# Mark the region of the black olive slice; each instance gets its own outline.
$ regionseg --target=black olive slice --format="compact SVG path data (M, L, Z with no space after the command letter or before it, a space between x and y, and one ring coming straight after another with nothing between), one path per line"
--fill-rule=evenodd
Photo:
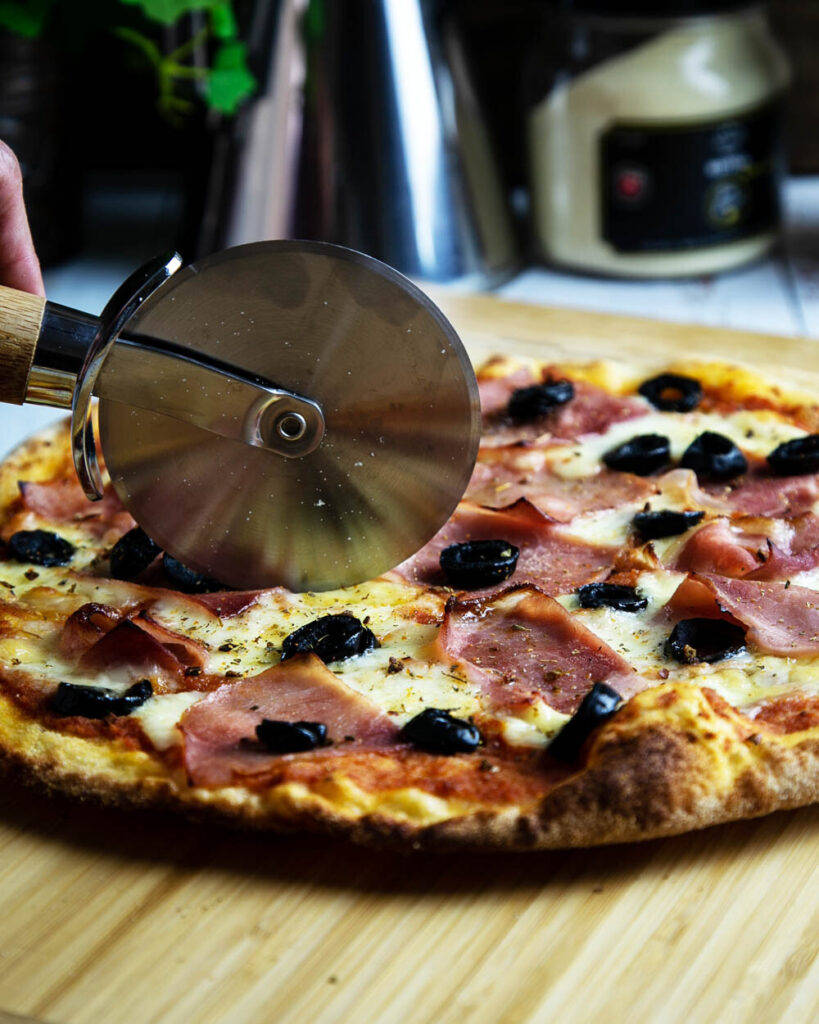
M493 585L504 581L514 573L519 555L519 548L507 541L500 539L488 539L465 542L451 545L441 551L440 565L450 585L456 588L471 590Z
M654 407L663 411L688 412L697 407L702 399L702 388L699 381L687 376L669 373L663 373L644 382L638 389L639 393L649 401Z
M565 379L554 381L548 381L542 384L518 389L512 393L507 406L507 413L510 418L518 422L527 422L532 421L546 414L556 407L567 403L574 397L575 391L573 383Z
M111 574L115 579L126 580L132 580L150 564L160 552L160 548L141 528L137 526L122 536L116 543L109 554Z
M420 749L432 753L448 755L473 752L481 744L481 735L476 726L466 720L457 718L447 711L433 708L427 708L405 724L401 732L401 737Z
M13 534L8 542L9 552L14 559L20 562L33 564L45 567L52 567L66 565L72 560L75 550L72 544L55 533L38 529L27 531L19 531Z
M303 721L292 722L279 720L264 719L255 729L257 740L269 751L275 753L293 753L307 751L326 744L327 726L322 722Z
M653 434L635 436L605 453L602 458L605 465L612 469L631 473L641 476L647 476L665 467L670 462L670 443L668 437Z
M733 478L747 472L748 465L746 457L730 439L714 432L704 432L695 439L684 452L680 462L681 466L693 470L699 478L719 481Z
M163 556L163 569L176 588L186 593L204 593L221 591L227 589L223 584L216 580L199 573L189 568L166 552Z
M657 510L637 513L632 521L637 532L644 541L682 534L699 523L703 518L705 513L701 511L689 511Z
M785 442L776 447L767 457L767 461L771 469L779 475L795 475L811 473L819 471L819 434L811 434Z
M103 718L110 714L115 714L119 704L120 694L106 688L78 685L65 682L60 682L50 704L51 710L61 716L79 716L96 719Z
M141 680L122 693L105 688L60 682L51 702L51 711L62 716L78 716L95 719L103 718L109 715L122 716L128 715L152 696L153 690L149 680Z
M583 744L594 729L601 725L614 715L623 700L619 693L604 683L595 683L592 688L585 696L573 716L561 729L550 743L548 749L550 754L559 760L571 763L578 759Z
M281 660L283 661L299 653L314 653L325 663L341 660L361 654L380 646L374 634L355 617L347 613L323 616L304 625L286 637L282 645Z
M121 695L119 709L117 713L121 715L127 715L147 701L153 694L153 688L150 680L143 679L133 685Z
M722 619L697 618L678 621L664 646L664 652L667 657L685 664L704 662L710 663L740 654L745 650L745 630L740 626Z
M597 582L581 586L576 592L581 607L593 609L604 607L630 612L635 612L645 609L648 603L646 598L638 593L634 587L616 584Z

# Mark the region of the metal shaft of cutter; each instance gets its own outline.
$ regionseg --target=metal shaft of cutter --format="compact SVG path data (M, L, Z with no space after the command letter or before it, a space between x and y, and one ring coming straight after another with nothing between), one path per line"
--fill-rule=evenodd
M192 424L217 435L276 452L284 457L300 457L314 450L321 441L325 430L322 410L316 402L280 388L254 374L246 374L232 366L164 342L138 337L120 337L110 350L95 385L95 395ZM85 357L101 323L97 318L48 302L28 385L26 402L69 409Z

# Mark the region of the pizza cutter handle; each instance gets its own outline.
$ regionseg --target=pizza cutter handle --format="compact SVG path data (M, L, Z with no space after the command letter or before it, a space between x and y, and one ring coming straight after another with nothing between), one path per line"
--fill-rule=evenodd
M79 311L46 301L43 297L0 286L0 401L18 405L28 402L70 409L77 377L90 346L100 327L99 319Z
M35 353L46 306L45 298L0 285L0 401L12 404L21 404L25 401L29 376Z

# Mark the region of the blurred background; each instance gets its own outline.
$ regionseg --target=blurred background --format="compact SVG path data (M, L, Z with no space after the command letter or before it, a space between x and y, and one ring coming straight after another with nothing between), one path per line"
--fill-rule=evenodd
M777 0L765 5L715 0L574 0L83 0L5 0L0 5L0 133L21 159L32 228L52 300L97 313L118 283L144 261L174 247L188 260L227 245L271 237L321 237L371 253L420 281L468 291L489 291L514 300L819 337L819 3Z

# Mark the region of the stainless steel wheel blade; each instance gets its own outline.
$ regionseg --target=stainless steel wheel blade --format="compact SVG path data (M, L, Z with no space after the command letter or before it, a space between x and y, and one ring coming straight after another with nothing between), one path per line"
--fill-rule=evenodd
M391 568L423 545L450 515L466 487L476 456L480 421L477 389L470 363L453 328L426 296L398 273L361 253L319 243L286 241L241 246L204 259L180 271L144 302L126 327L128 336L157 339L199 352L311 399L323 409L326 431L316 450L291 459L105 395L105 366L99 379L101 443L115 488L140 524L160 545L189 566L234 587L258 587L281 584L293 590L327 589L359 582ZM195 386L182 375L179 388Z

